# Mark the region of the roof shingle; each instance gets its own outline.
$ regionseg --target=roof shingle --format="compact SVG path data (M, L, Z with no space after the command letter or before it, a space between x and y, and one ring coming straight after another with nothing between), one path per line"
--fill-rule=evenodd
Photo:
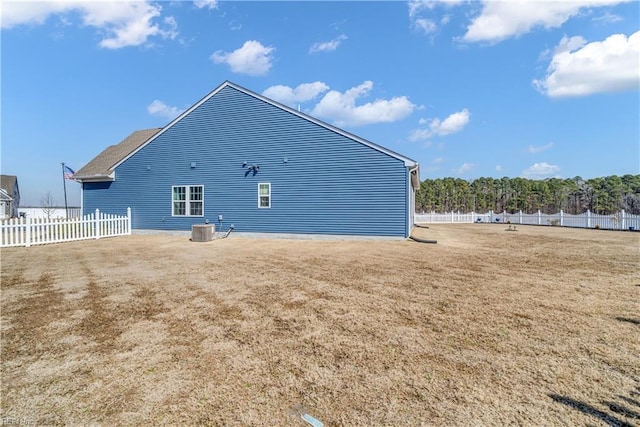
M73 175L75 179L89 179L105 178L109 176L112 172L111 168L116 164L138 148L163 128L153 128L135 131L119 143L108 147L92 160Z
M17 177L13 175L0 175L0 188L2 188L11 198L15 197L14 192L15 184L16 186Z

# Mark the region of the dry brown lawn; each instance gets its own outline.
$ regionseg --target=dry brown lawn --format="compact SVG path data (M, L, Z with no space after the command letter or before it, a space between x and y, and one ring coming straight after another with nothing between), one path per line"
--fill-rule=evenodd
M440 241L436 246L407 241L249 239L237 236L206 243L191 243L187 237L141 235L1 251L1 419L41 425L305 425L295 411L307 412L327 425L636 425L640 424L640 233L521 226L509 233L504 224L464 225L432 225L430 229L416 229L415 234Z

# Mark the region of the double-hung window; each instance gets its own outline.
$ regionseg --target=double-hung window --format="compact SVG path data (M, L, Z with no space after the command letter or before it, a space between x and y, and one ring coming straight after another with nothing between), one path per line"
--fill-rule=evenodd
M203 216L203 211L204 189L202 185L198 185L194 186L172 186L172 216Z
M271 208L271 183L258 183L258 208Z

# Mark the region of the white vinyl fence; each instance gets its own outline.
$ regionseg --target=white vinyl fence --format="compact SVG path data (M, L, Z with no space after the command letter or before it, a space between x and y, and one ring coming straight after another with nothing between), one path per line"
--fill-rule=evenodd
M18 210L20 215L23 216L35 218L47 218L51 219L56 218L56 219L65 218L77 218L81 217L81 207L70 207L66 208L63 206L61 207L20 207Z
M0 221L0 247L24 246L28 247L32 245L64 242L127 235L131 235L131 209L127 207L127 216L120 216L101 213L98 209L93 213L82 217L66 219L27 218L16 218Z
M427 213L415 214L414 222L418 224L423 223L503 223L537 225L545 225L616 230L623 230L640 231L640 215L628 214L623 210L613 215L602 215L594 214L589 211L578 215L569 215L561 211L555 214L544 214L539 211L533 214L525 214L521 211L513 214L488 212L483 214L454 212L446 213Z
M428 213L414 214L414 222L418 224L423 223L457 223L492 222L490 213L481 214L472 212L468 213L453 212L447 213L439 213L432 212Z

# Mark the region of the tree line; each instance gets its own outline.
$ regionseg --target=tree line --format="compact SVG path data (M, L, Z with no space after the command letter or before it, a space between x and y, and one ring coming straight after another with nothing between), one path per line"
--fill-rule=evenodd
M563 179L557 178L550 178L542 180L535 180L523 178L480 178L468 181L460 178L441 178L424 180L416 194L416 212L449 212L453 211L485 213L489 211L514 213L521 210L525 213L534 213L539 210L545 213L556 213L562 210L568 214L581 214L588 210L598 214L614 214L622 209L633 214L640 214L640 175L627 174L622 176L616 175L586 180L580 177Z

